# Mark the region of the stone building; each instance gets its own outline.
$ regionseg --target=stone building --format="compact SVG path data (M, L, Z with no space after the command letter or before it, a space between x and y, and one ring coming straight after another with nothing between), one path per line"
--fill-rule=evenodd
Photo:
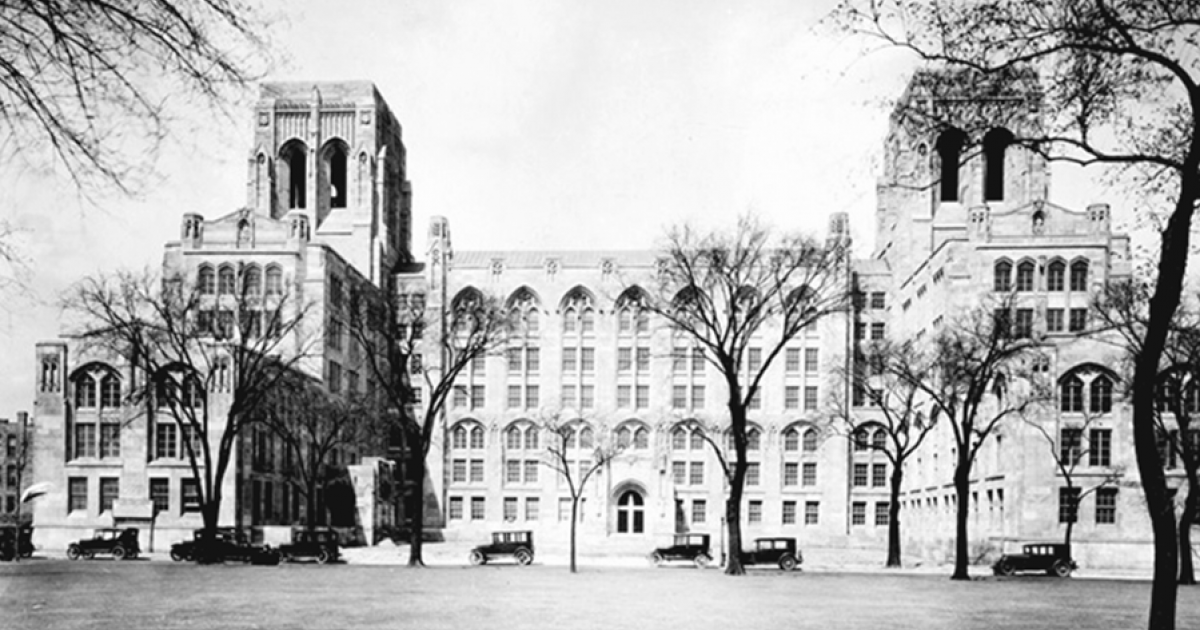
M13 524L18 516L18 505L22 494L31 484L30 466L26 464L31 446L31 437L32 429L29 425L27 412L17 412L15 420L0 417L0 483L0 525ZM21 521L27 523L30 519L28 512L21 514Z
M242 290L265 304L289 299L296 309L305 308L308 335L318 337L300 367L323 381L325 388L334 393L366 392L372 385L339 320L352 292L390 291L391 269L408 256L409 190L400 126L372 83L264 83L256 106L253 145L249 156L246 206L211 220L191 212L183 215L180 239L165 245L163 271L193 281L210 311L197 314L200 324L218 330L230 297ZM147 548L155 549L185 537L201 524L196 487L182 441L189 438L168 412L127 403L131 383L155 376L139 374L121 356L104 356L70 338L37 344L36 441L35 478L50 483L51 491L35 502L35 544L56 550L95 527L138 526ZM271 432L256 427L239 435L222 490L221 524L252 529L255 535L303 521L305 505L298 491L288 483L291 454ZM329 507L333 524L373 530L390 528L396 510L376 505L374 497L321 496L318 509ZM391 483L374 477L390 474L380 460L384 446L364 444L334 453L332 466L347 468L351 480L343 488L374 488ZM229 379L216 379L214 391L204 392L213 418L223 418L230 401ZM208 435L214 447L221 427L211 427Z

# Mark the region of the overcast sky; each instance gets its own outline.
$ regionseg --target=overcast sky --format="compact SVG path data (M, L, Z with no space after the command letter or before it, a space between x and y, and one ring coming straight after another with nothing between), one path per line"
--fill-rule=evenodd
M293 0L277 10L288 18L272 34L287 62L271 80L373 80L402 125L414 195L414 250L421 257L429 216L448 216L456 249L632 249L653 247L666 226L683 220L718 226L752 210L779 228L824 232L830 212L849 212L858 249L865 255L872 245L874 189L890 100L901 92L913 61L895 53L863 53L863 44L818 23L834 3L828 0L746 2L621 0L585 2L560 0L315 2ZM32 407L34 342L57 335L59 312L53 301L71 282L88 273L160 264L164 242L178 237L180 215L189 210L213 219L245 203L245 166L251 139L251 117L248 109L233 124L209 118L181 122L177 129L184 147L159 156L160 183L135 199L105 198L96 206L81 204L69 188L44 177L0 175L0 210L22 227L34 295L6 298L0 312L0 417ZM1051 191L1053 200L1073 208L1097 199L1091 188L1078 193L1060 179Z

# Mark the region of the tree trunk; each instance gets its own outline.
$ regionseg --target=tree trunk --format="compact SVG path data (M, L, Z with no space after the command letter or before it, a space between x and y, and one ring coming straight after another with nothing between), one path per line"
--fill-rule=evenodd
M1196 585L1191 539L1190 538L1192 524L1196 519L1197 512L1200 507L1200 489L1194 483L1190 483L1184 506L1179 521L1178 529L1179 551L1179 570L1178 583L1182 585Z
M200 539L198 542L195 556L198 563L205 564L223 563L223 559L219 556L215 548L215 536L218 523L220 504L220 496L208 499L201 507L203 526Z
M970 462L963 448L960 447L954 479L956 502L955 568L951 580L970 580L968 569L969 557L968 531L969 485Z
M890 483L890 491L888 537L888 546L886 567L902 567L901 550L900 523L899 519L900 507L899 497L903 479L902 462L897 462L893 467Z
M425 461L423 455L419 455L423 449L411 448L409 476L412 486L406 494L406 510L410 526L410 550L408 562L408 567L425 567L423 560L424 504L424 484L426 473Z
M317 493L317 483L314 479L306 482L307 491L306 494L306 514L305 523L306 529L311 530L317 525L317 507L316 503Z
M744 575L745 571L741 559L740 554L742 547L740 521L740 508L741 492L731 489L731 493L726 503L726 522L728 533L728 549L725 572L726 575Z
M1167 494L1165 476L1157 447L1154 403L1155 383L1162 344L1160 340L1157 352L1143 351L1136 359L1133 387L1134 396L1133 433L1138 470L1153 531L1155 556L1148 628L1152 630L1175 630L1178 569L1178 542L1173 507ZM1151 329L1155 320L1152 300Z
M572 496L572 503L569 543L569 567L571 573L577 573L576 551L578 512L579 496Z

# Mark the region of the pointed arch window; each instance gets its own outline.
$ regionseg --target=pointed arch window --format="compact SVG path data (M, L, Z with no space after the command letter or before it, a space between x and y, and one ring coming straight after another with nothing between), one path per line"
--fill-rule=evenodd
M207 265L202 265L199 270L197 283L199 291L202 295L214 295L216 288L216 283L215 272L213 268Z
M1035 264L1031 261L1023 261L1017 266L1016 291L1027 292L1034 290L1035 278Z
M1064 412L1084 412L1083 391L1083 382L1077 375L1070 375L1062 381L1060 396L1060 409Z
M995 263L994 270L994 291L999 292L1007 292L1011 290L1012 286L1011 280L1012 274L1012 264L1006 260L1000 260Z
M1060 260L1055 260L1050 263L1047 269L1047 291L1060 292L1065 290L1066 264Z
M97 406L97 392L96 383L90 375L83 374L74 379L75 398L74 398L76 409L93 408Z
M121 390L120 379L114 374L110 372L105 374L100 381L100 406L104 408L115 408L120 406L121 402Z
M806 452L814 452L817 450L818 440L818 435L815 429L811 428L804 432L803 443L803 450Z
M256 265L249 265L245 271L243 277L245 292L246 295L253 296L261 295L263 286L262 270Z
M1107 375L1101 374L1093 379L1089 386L1089 408L1092 413L1107 413L1112 411L1113 397L1113 384L1111 379Z
M276 266L269 266L266 271L266 278L265 287L267 295L281 295L283 291L282 271L280 267Z
M936 149L940 159L939 170L939 200L945 202L954 202L959 201L959 173L961 153L964 142L964 136L962 132L956 129L948 129L939 136L936 143Z
M989 131L984 138L984 156L985 168L984 197L985 201L1002 201L1005 197L1005 158L1006 150L1013 140L1012 134L1005 129L999 128Z
M331 208L345 208L347 204L347 151L339 144L334 144L329 151L328 157L329 179L329 195Z
M1086 291L1088 279L1088 265L1087 261L1080 260L1072 263L1070 270L1070 291Z
M286 200L287 208L294 209L302 209L306 207L307 185L307 157L308 151L304 143L295 140L286 144L281 151L279 163L282 169L286 171L280 179L280 184L286 187L280 196L282 200Z
M218 276L218 293L222 295L231 295L235 293L236 288L235 275L231 266L224 265L219 269Z

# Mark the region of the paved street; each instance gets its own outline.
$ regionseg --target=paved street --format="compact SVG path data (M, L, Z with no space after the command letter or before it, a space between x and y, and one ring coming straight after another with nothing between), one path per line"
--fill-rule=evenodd
M400 566L364 565L200 566L149 560L73 562L41 559L19 564L0 563L0 610L5 628L49 630L84 628L420 628L424 629L490 627L588 630L592 628L917 628L1091 628L1143 628L1150 583L1119 580L1053 579L1038 577L951 582L942 575L900 574L755 571L743 579L728 578L715 569L608 567L589 566L573 577L562 566L435 567L416 571ZM1181 590L1179 628L1200 627L1200 588Z

